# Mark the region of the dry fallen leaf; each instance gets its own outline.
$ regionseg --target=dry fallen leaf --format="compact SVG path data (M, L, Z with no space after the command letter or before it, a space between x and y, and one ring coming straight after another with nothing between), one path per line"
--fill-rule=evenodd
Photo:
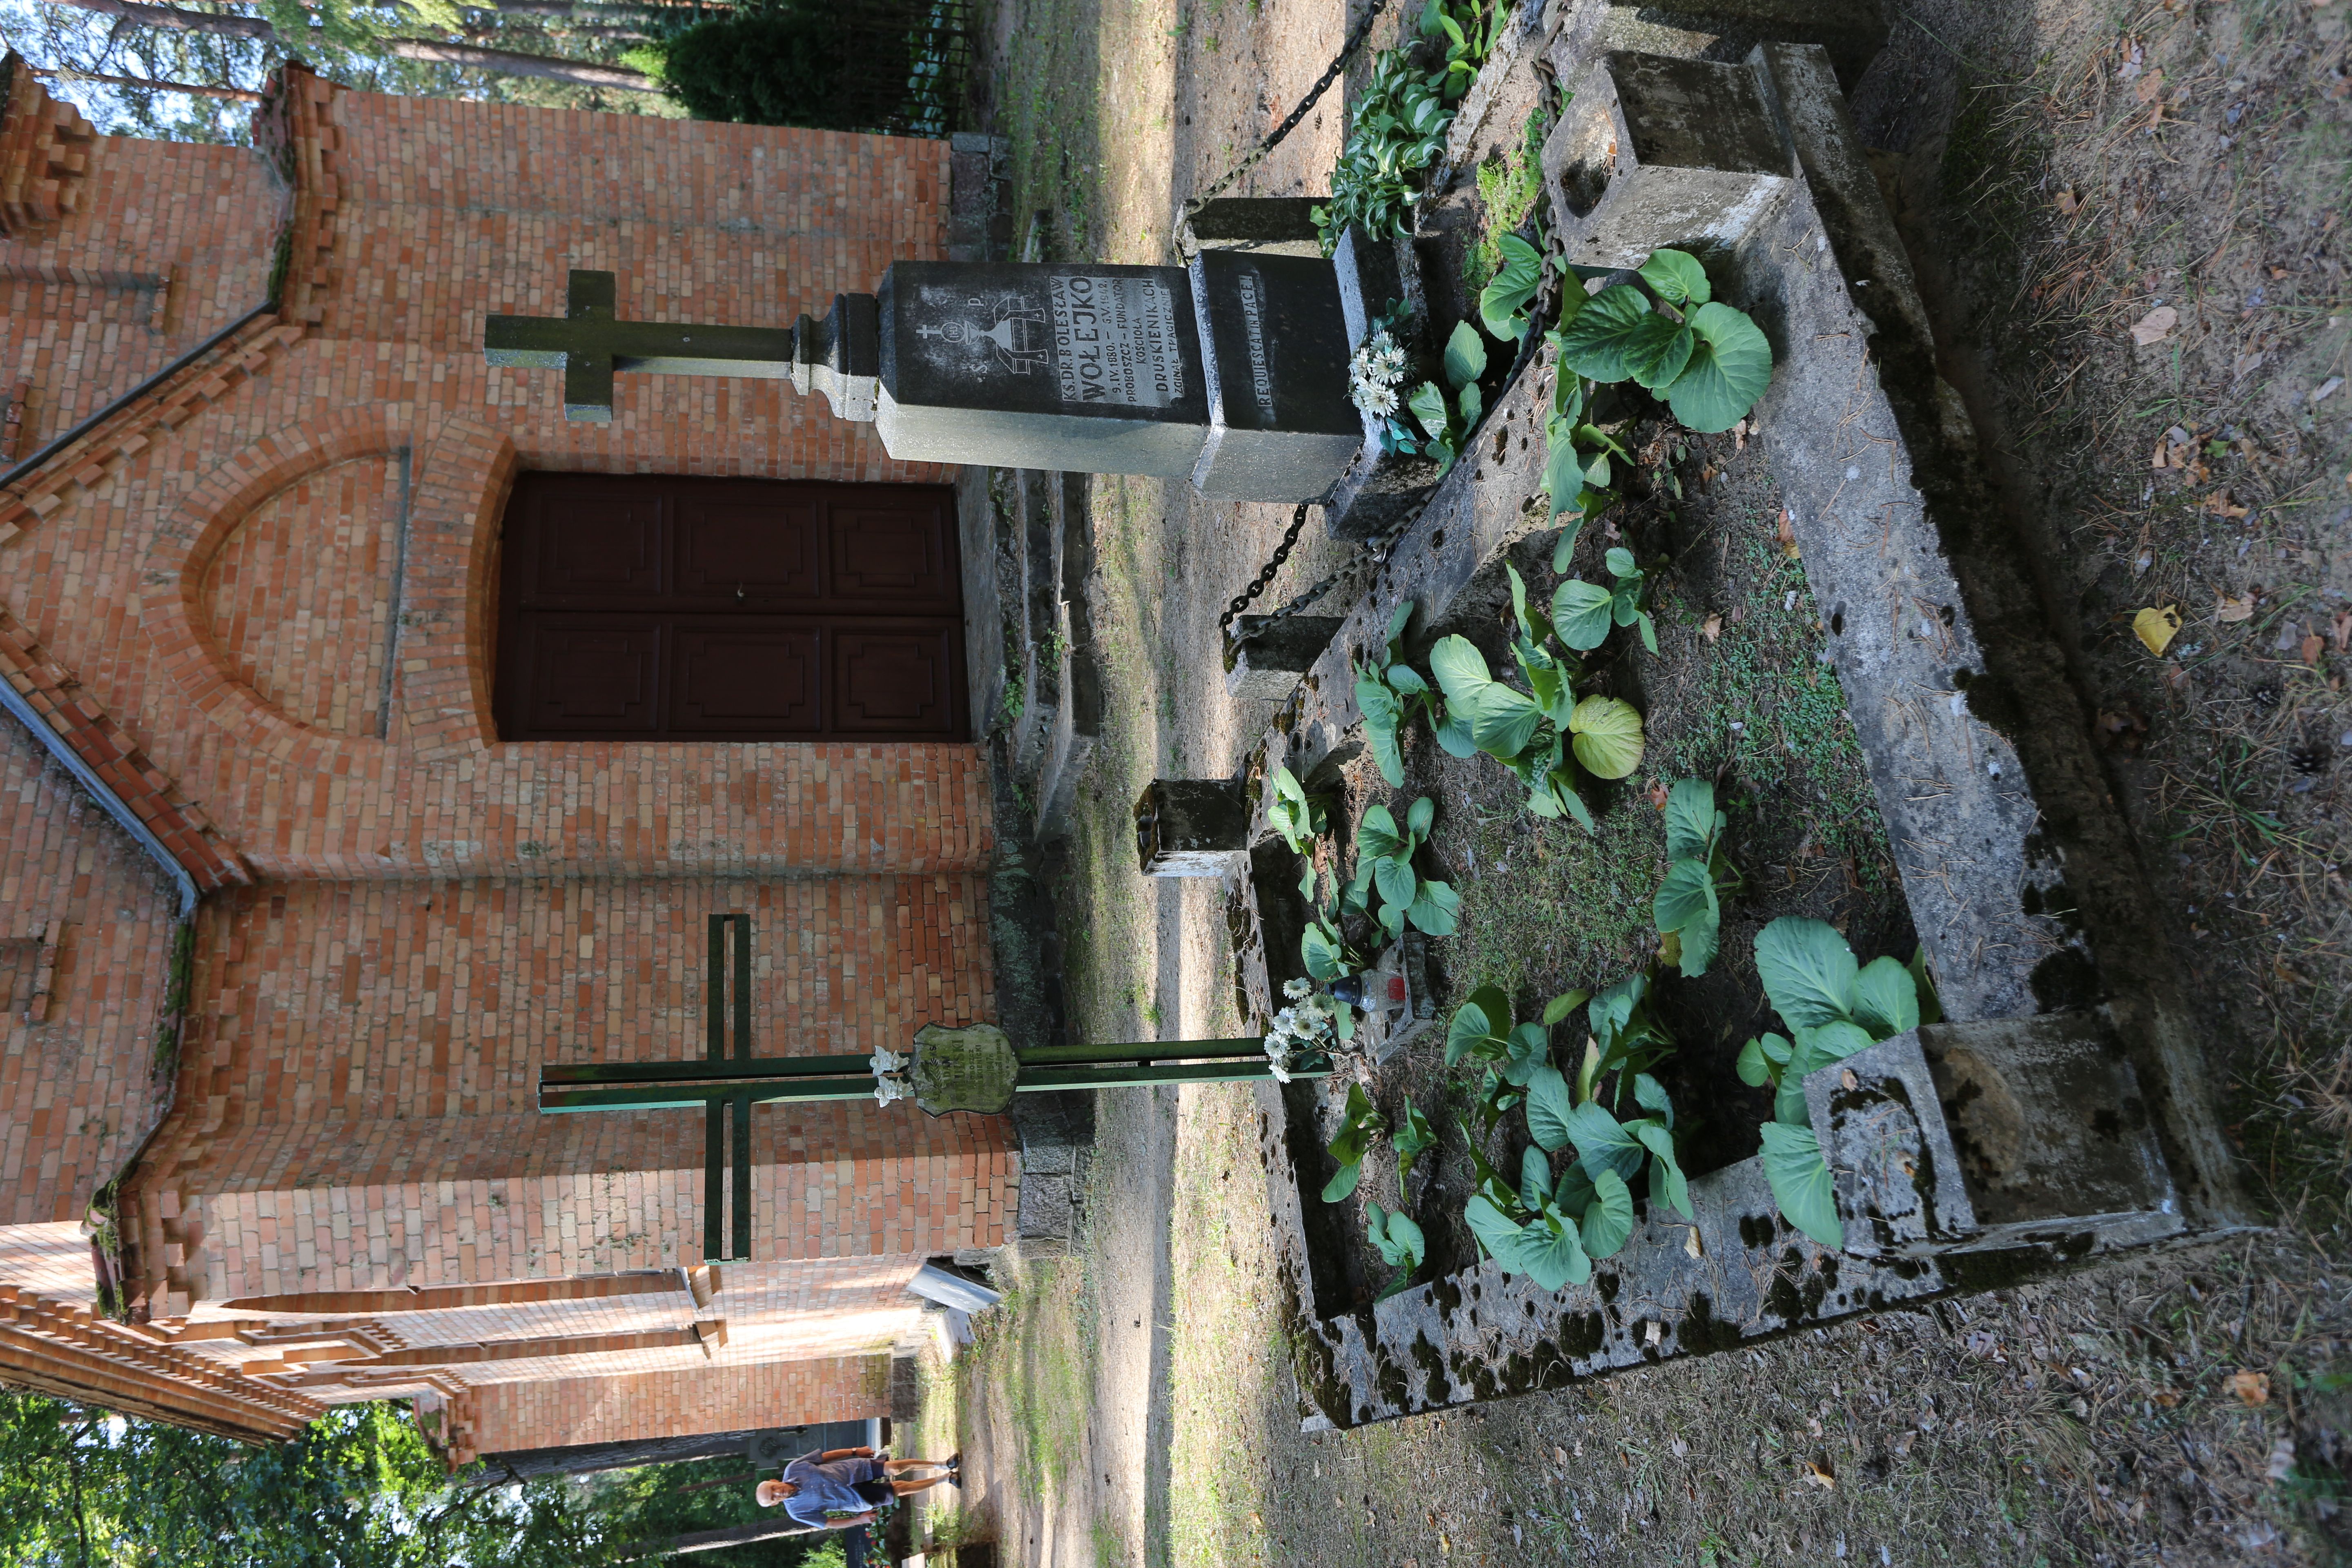
M1699 1258L1704 1256L1703 1247L1699 1230L1695 1226L1686 1229L1685 1247L1686 1254L1693 1258Z
M2334 619L2330 634L2336 651L2343 652L2352 649L2352 612L2338 612Z
M1704 620L1700 629L1703 637L1711 644L1717 640L1721 633L1723 622L1721 615L1717 613L1710 613Z
M2154 1401L2159 1407L2169 1409L2177 1407L2181 1403L2181 1396L2177 1393L2170 1391L2159 1391L2153 1395Z
M1835 1490L1836 1483L1833 1472L1819 1462L1809 1459L1805 1461L1805 1476L1807 1479L1826 1489Z
M2071 216L2078 210L2081 204L2075 193L2071 188L2060 191L2055 200L2055 205L2059 212L2063 215Z
M2136 98L2142 103L2151 102L2160 94L2163 83L2162 68L2151 69L2139 79L2134 89Z
M1670 791L1664 779L1654 780L1649 792L1651 802L1654 809L1664 811L1668 801Z
M2122 711L2101 710L2094 723L2094 734L2104 747L2126 754L2137 753L2144 742L2147 728L2145 718L2126 708Z
M2179 322L2178 310L2171 306L2158 306L2149 311L2129 329L2131 337L2140 346L2149 346L2160 342L2169 335Z
M2321 658L2326 645L2322 637L2315 634L2305 636L2300 644L2299 651L2302 662L2308 665L2316 665Z
M2224 623L2240 623L2251 618L2254 609L2254 595L2249 595L2232 597L2225 595L2217 595L2217 605L2214 615L2216 620Z
M2136 615L2133 623L2134 632L2153 655L2161 656L2180 629L2181 621L2176 605L2143 608Z
M2266 1405L2270 1398L2270 1380L2267 1374L2248 1369L2241 1369L2231 1375L2228 1381L2229 1390L2240 1402L2250 1406Z
M1780 512L1776 533L1779 542L1787 558L1793 560L1799 558L1800 551L1794 536L1791 515L1784 507Z
M2204 498L2200 504L2203 509L2226 518L2242 519L2248 515L2248 508L2235 504L2227 491L2216 491Z

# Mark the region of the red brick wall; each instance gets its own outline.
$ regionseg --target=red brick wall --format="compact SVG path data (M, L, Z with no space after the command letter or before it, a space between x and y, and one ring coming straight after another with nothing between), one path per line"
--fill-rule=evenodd
M46 939L56 940L46 1005L35 1021L26 1017L33 973L15 974L9 1006L0 1016L0 1226L79 1219L95 1188L114 1174L152 1125L162 1099L150 1069L164 1004L176 895L171 884L13 718L0 713L0 941L35 944L16 956L37 961ZM79 1268L89 1285L86 1248Z
M671 1265L701 1255L703 1134L700 1110L545 1116L535 1110L536 1071L546 1061L669 1059L701 1055L707 914L740 908L753 916L755 1047L764 1055L867 1053L930 1022L960 1024L991 1016L983 880L943 876L752 882L661 879L296 884L223 894L200 915L195 996L176 1116L144 1160L131 1193L142 1281L160 1286L157 1305L313 1289L373 1289ZM761 1107L754 1115L755 1259L923 1254L1001 1243L1014 1201L1015 1161L1001 1121L855 1104Z
M741 1369L725 1380L683 1373L656 1373L487 1386L467 1394L468 1436L476 1451L491 1453L866 1418L887 1415L887 1358L870 1356L767 1363Z

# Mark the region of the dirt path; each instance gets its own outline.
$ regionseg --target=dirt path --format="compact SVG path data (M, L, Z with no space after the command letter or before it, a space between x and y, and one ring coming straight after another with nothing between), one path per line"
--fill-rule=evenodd
M2345 1525L2352 1279L2338 1271L2348 973L2336 742L2352 741L2337 658L2352 533L2352 391L2310 397L2346 361L2344 9L2292 1L2158 5L2107 16L2071 3L1920 6L1887 65L1924 126L1880 171L1906 224L1955 261L1933 284L1980 409L2011 433L2012 468L2037 477L2048 589L2079 630L2077 675L2116 740L2118 789L2166 868L2182 963L2207 994L2234 1124L2295 1229L1462 1413L1303 1436L1253 1145L1254 1106L1234 1089L1107 1098L1083 1247L1033 1271L963 1363L960 1430L986 1486L968 1500L1024 1563L1487 1564L2322 1563ZM1234 1026L1221 889L1135 876L1126 809L1149 778L1230 774L1263 718L1223 696L1214 618L1278 538L1286 509L1204 505L1181 487L1106 478L1092 494L1101 573L1094 606L1111 701L1057 895L1074 1027L1091 1038L1181 1037ZM1337 47L1343 23L1335 0L1011 1L998 129L1012 137L1022 209L1051 212L1049 253L1160 261L1176 202L1285 112ZM1339 148L1339 117L1326 112L1252 179L1257 192L1317 191ZM2171 601L2198 618L2168 664L2134 653L2133 609ZM2163 300L2189 301L2179 353L2132 345L2128 327ZM1341 559L1311 528L1274 602ZM2198 469L2149 477L2146 450L2177 423Z

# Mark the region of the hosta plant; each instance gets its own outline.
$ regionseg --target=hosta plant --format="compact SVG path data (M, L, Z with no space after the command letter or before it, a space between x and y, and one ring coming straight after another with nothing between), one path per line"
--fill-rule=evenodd
M1722 849L1721 839L1728 819L1716 808L1712 784L1702 779L1685 779L1672 785L1664 808L1668 868L1654 899L1654 921L1662 936L1661 961L1676 964L1684 976L1704 976L1717 950L1722 898L1738 887L1740 879Z
M1328 1147L1339 1168L1320 1194L1324 1201L1337 1204L1350 1195L1360 1183L1362 1161L1375 1140L1389 1129L1387 1120L1366 1093L1360 1083L1350 1084L1339 1131Z
M1543 281L1543 256L1537 247L1517 235L1503 235L1496 242L1504 263L1482 290L1477 302L1481 322L1493 337L1515 344L1524 337L1531 322L1530 309Z
M1620 283L1586 299L1575 289L1566 290L1559 347L1561 366L1597 382L1632 380L1664 400L1679 422L1697 432L1725 431L1746 415L1769 384L1772 353L1762 332L1745 313L1712 299L1710 284L1699 261L1683 251L1660 248L1638 270L1643 286Z
M1446 721L1436 731L1441 745L1456 756L1482 750L1505 763L1528 789L1529 811L1545 817L1570 816L1590 831L1593 818L1575 789L1578 768L1603 780L1625 777L1639 764L1643 745L1639 713L1621 700L1598 695L1576 698L1563 671L1530 639L1538 658L1523 666L1535 693L1524 693L1494 679L1477 648L1462 637L1443 638L1431 652L1432 670L1445 699Z
M1402 658L1402 638L1414 607L1410 601L1399 605L1392 616L1380 659L1356 668L1355 697L1365 725L1367 740L1382 776L1391 786L1401 786L1405 779L1398 735L1417 707L1424 711L1434 728L1441 721L1437 698L1426 680Z
M1399 443L1402 451L1416 451L1435 460L1441 473L1449 469L1484 410L1478 379L1488 367L1485 340L1468 321L1458 322L1445 346L1442 362L1443 386L1436 381L1423 382L1411 394L1406 403L1424 436L1417 444Z
M1354 95L1348 135L1330 179L1331 199L1309 211L1326 255L1331 254L1345 228L1357 224L1380 236L1409 234L1422 178L1442 154L1456 104L1499 37L1508 8L1502 0L1427 0L1420 19L1420 36L1433 59L1423 64L1422 45L1413 40L1375 53L1363 92Z
M1308 853L1315 840L1328 830L1328 811L1322 797L1311 796L1286 766L1277 766L1271 777L1274 797L1267 805L1267 819L1292 852L1302 855Z
M1367 1201L1365 1207L1368 1237L1387 1264L1399 1271L1376 1300L1386 1300L1409 1287L1412 1273L1418 1269L1424 1256L1425 1239L1420 1226L1402 1211L1387 1211L1380 1204Z
M1811 1124L1802 1086L1807 1074L1914 1027L1922 1021L1920 988L1911 970L1895 958L1882 956L1863 966L1835 928L1817 920L1783 916L1766 926L1755 944L1757 967L1767 995L1790 1032L1788 1037L1769 1033L1749 1040L1738 1058L1737 1070L1745 1083L1775 1089L1774 1119L1762 1129L1764 1170L1781 1211L1792 1225L1826 1247L1840 1247L1843 1241L1830 1174Z
M1540 1025L1514 1025L1499 992L1489 986L1475 994L1449 1026L1449 1058L1500 1052L1507 1071L1517 1054L1526 1064L1525 1116L1533 1145L1524 1152L1517 1183L1507 1181L1471 1148L1480 1186L1465 1208L1465 1219L1483 1250L1508 1273L1525 1274L1542 1289L1555 1289L1590 1279L1592 1260L1612 1256L1623 1247L1634 1226L1633 1184L1643 1182L1654 1213L1670 1207L1692 1218L1686 1183L1675 1152L1672 1102L1655 1079L1628 1064L1614 1070L1647 1114L1622 1121L1606 1106L1598 1079L1581 1072L1573 1083L1547 1058L1525 1047L1547 1034ZM1547 1016L1564 1017L1575 1004L1562 997L1547 1009ZM1571 1151L1566 1165L1554 1169L1552 1156Z

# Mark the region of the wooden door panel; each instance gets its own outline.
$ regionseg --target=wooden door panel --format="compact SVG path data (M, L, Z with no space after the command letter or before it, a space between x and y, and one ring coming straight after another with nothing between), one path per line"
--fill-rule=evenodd
M758 625L739 626L698 622L677 628L669 730L672 734L750 734L812 736L824 732L823 632L815 627L787 629Z
M955 607L961 599L951 529L952 510L933 497L920 493L903 501L892 497L847 496L835 500L826 510L831 594L843 604L869 605L887 613L901 614Z
M813 500L765 500L754 497L682 498L675 510L675 595L682 605L741 606L747 613L768 608L820 609L826 595L817 525L817 507Z
M495 706L501 738L512 741L597 739L961 740L966 734L961 574L952 495L944 486L863 486L639 475L520 474L505 518Z
M520 718L531 730L569 738L604 736L651 736L662 727L664 626L653 616L565 615L542 617L530 639L527 700Z
M912 626L895 629L843 629L835 634L831 667L835 730L843 734L950 737L956 730L954 692L959 683L960 627Z
M543 604L598 607L652 599L663 594L664 497L643 491L594 494L576 485L567 485L534 499L536 547L530 554L535 581L528 584L532 598Z

